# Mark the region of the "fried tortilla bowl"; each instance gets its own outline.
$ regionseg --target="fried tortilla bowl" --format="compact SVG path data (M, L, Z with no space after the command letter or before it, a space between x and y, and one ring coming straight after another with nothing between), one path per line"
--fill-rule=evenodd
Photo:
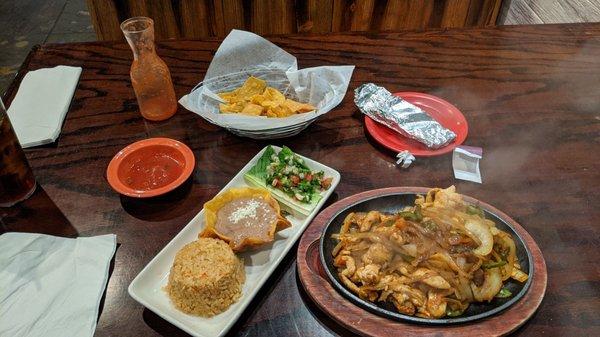
M260 246L273 241L275 233L291 226L290 222L282 216L279 204L267 190L259 188L232 188L218 195L211 200L204 204L206 227L199 237L207 237L218 238L228 243L234 252L240 252ZM224 209L229 211L224 213Z
M530 253L523 241L511 226L512 219L494 213L494 208L471 198L460 196L452 187L446 190L432 189L426 196L415 193L401 193L381 196L360 201L337 213L326 226L321 237L320 256L333 287L352 302L365 309L389 318L421 323L438 324L464 323L492 315L505 309L520 299L530 286L533 270Z

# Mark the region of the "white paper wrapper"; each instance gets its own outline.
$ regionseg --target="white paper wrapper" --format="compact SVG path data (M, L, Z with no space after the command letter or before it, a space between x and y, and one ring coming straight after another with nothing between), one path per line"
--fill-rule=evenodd
M479 166L479 162L482 158L483 148L467 146L459 146L454 149L453 153L452 164L455 178L458 179L475 182L481 184L482 182L481 174Z
M232 30L219 47L207 71L205 78L189 94L182 97L179 103L187 109L199 115L211 123L230 129L257 131L289 127L309 122L330 111L341 102L345 95L355 66L327 66L308 68L298 70L297 61L295 57L260 36L246 31ZM316 106L317 110L284 118L271 118L238 114L220 114L218 105L221 101L216 93L230 91L242 85L247 78L251 75L264 80L271 86L283 92L286 97Z

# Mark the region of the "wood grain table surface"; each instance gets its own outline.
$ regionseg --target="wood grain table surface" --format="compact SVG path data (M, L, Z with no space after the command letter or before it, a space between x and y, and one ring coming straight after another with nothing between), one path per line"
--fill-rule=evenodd
M549 275L546 296L537 313L515 334L528 335L600 336L600 193L600 24L570 24L396 33L338 34L319 36L276 37L270 40L297 56L300 67L349 64L357 65L348 92L342 104L293 138L266 142L237 137L180 107L175 118L157 124L141 119L128 75L132 57L129 47L123 42L102 42L39 46L33 49L4 99L9 105L26 71L63 64L84 68L59 140L55 144L26 150L39 184L34 196L16 207L0 209L2 231L38 232L71 237L116 233L118 246L97 326L96 336L181 336L186 334L133 300L127 293L127 286L142 268L200 211L203 203L211 198L266 144L287 145L299 153L339 170L343 179L328 203L370 189L394 186L457 186L458 191L489 203L513 217L532 235L544 253ZM468 119L469 134L465 144L484 148L481 166L483 185L453 179L450 154L429 158L419 158L405 171L394 166L394 154L383 149L365 133L363 119L354 104L352 90L364 82L375 82L393 91L416 91L437 95L456 105ZM174 193L158 200L139 201L121 197L111 190L105 179L106 166L115 153L132 142L154 136L170 137L186 143L195 153L197 164L192 180ZM305 336L350 334L317 309L298 282L293 248L230 332L242 336ZM166 41L158 44L158 51L170 68L178 97L184 95L202 79L220 40L198 41Z

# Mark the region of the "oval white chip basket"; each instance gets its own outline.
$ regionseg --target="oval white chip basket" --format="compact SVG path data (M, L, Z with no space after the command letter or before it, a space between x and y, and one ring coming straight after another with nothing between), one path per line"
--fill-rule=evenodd
M326 66L298 69L296 58L270 42L253 33L236 30L232 30L219 47L205 75L205 79L179 101L185 108L199 115L210 123L220 126L237 135L257 139L272 139L293 136L305 129L320 116L330 111L342 101L346 92L355 66ZM224 101L216 94L240 88L250 75L265 80L268 86L274 87L290 99L315 106L317 110L281 118L268 118L264 116L253 116L236 113L220 113L219 106Z

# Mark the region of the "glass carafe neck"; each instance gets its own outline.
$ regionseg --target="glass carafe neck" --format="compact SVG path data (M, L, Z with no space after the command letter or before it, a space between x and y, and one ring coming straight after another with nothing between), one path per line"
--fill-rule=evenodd
M134 59L138 60L143 57L155 54L154 37L153 20L146 17L134 17L125 21L121 24L121 28L129 45L133 51Z

